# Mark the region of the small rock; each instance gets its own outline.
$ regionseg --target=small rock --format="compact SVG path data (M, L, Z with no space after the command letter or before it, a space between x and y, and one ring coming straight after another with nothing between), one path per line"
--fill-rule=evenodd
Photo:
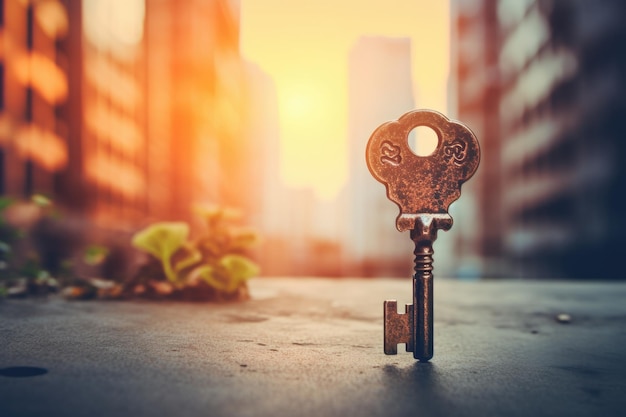
M174 291L174 287L168 282L160 281L149 281L149 284L156 293L160 295L165 296L169 295Z
M102 279L100 278L88 278L86 281L92 286L98 289L107 290L115 287L116 283L114 281Z
M70 300L86 300L95 298L97 294L97 290L93 287L77 286L69 286L64 288L61 294L65 299Z
M92 287L95 288L96 292L97 298L102 299L118 299L122 297L123 293L123 287L119 284L113 281L99 278L89 278L85 281Z
M6 291L7 297L12 298L23 298L27 296L28 294L28 289L26 285L23 285L19 284L14 286L9 287Z
M563 324L568 324L570 323L572 319L570 315L565 313L561 313L557 315L556 316L555 318L557 322Z
M135 285L132 290L133 294L137 295L141 295L145 293L146 291L146 289L145 285L141 284L137 284L139 285Z
M123 286L119 284L116 284L112 286L107 288L98 288L97 295L99 299L108 299L113 300L122 298L124 291Z

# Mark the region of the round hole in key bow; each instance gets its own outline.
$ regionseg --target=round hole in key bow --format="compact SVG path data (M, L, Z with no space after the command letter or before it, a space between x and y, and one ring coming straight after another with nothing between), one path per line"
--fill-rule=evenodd
M425 126L417 126L410 131L408 137L408 143L411 150L415 155L423 157L429 156L436 150L439 141L437 133L429 127Z

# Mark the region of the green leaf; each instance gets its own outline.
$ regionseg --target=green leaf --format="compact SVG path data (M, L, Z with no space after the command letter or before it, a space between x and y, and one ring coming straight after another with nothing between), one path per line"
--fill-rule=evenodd
M83 258L84 262L89 265L98 265L104 261L108 254L110 250L106 247L97 245L90 245L85 251Z
M231 238L230 249L234 251L244 249L248 247L252 246L258 243L259 239L259 235L255 230L251 229L240 229L235 231L234 231Z
M202 259L202 254L196 249L192 247L185 247L184 253L184 257L176 261L174 265L174 271L179 272L186 268L187 268L201 261Z
M48 207L52 205L52 200L45 196L41 194L33 194L31 197L31 201L40 207Z
M224 250L224 246L225 246L222 242L218 242L213 239L206 238L201 240L197 244L198 248L202 250L207 256L212 257L219 257Z
M231 208L215 206L194 206L194 211L204 220L210 234L218 233L219 234L223 233L228 227L227 225L229 221L240 219L243 214L238 210Z
M195 276L198 276L210 286L216 289L221 291L225 291L228 287L228 283L223 276L221 277L213 267L209 265L204 265L194 269L191 274Z
M0 212L4 210L14 203L16 201L12 198L8 197L0 197Z
M229 279L228 279L225 291L230 293L236 290L241 284L259 273L259 267L253 262L244 256L238 255L226 255L220 259L219 264L226 272Z
M259 268L255 263L244 257L239 255L227 255L220 259L217 265L213 266L209 265L203 265L194 269L189 275L193 277L199 277L210 286L220 291L227 293L232 293L238 289L246 280L258 274Z
M209 222L217 220L235 220L240 219L242 215L240 211L236 209L227 207L222 207L214 205L197 205L193 208L195 212Z
M189 226L183 222L160 222L151 225L133 235L132 245L137 248L145 251L160 260L165 274L170 282L178 285L178 275L172 267L171 258L175 252L181 248L185 243L189 234Z

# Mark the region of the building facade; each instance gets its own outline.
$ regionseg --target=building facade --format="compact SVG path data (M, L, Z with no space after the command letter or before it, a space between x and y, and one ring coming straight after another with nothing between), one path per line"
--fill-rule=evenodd
M68 57L59 45L68 33L68 15L65 7L59 0L40 3L12 0L2 0L0 4L0 194L8 194L21 197L28 197L37 192L52 194L58 189L59 172L67 166L69 154L67 143L68 125L65 109L68 97Z
M239 5L237 1L222 0L177 2L172 0L1 0L0 8L0 194L28 197L34 193L45 193L67 208L86 217L99 228L131 231L154 220L193 220L192 205L208 202L235 206L247 205L245 192L240 192L242 185L251 177L246 167L251 155L241 153L247 141L242 128L248 122L244 68L239 53Z
M479 139L481 150L480 167L472 179L463 185L463 197L452 205L451 212L456 220L454 249L455 257L455 275L466 278L501 275L504 271L500 261L502 254L502 229L500 159L499 92L499 25L496 14L496 0L472 1L459 1L451 2L451 58L450 97L449 104L451 117L458 119L469 127Z
M71 80L72 96L70 118L74 118L74 134L72 146L75 150L74 172L68 173L67 180L72 182L62 195L87 213L91 221L106 229L131 230L144 218L147 207L147 176L145 150L148 146L145 124L145 104L147 99L143 83L144 67L143 36L144 31L145 7L143 0L120 1L86 0L81 2L68 1L73 31L70 35L68 49L73 58L70 63L77 76Z
M153 0L146 4L146 86L149 99L147 106L147 133L151 143L148 147L147 164L150 191L149 206L154 213L165 213L168 218L190 218L192 204L219 203L240 207L245 204L245 193L240 192L242 183L247 179L245 174L246 158L241 153L246 139L243 129L245 116L245 67L239 55L239 7L236 1L193 1Z
M384 186L373 179L368 171L365 161L366 144L374 130L382 123L398 119L402 114L414 109L413 89L411 71L411 44L409 38L361 37L351 49L349 59L349 94L348 125L349 177L346 190L343 218L347 220L348 227L344 228L344 274L358 276L410 276L413 246L408 233L399 233L395 227L395 219L399 213L399 208L386 197Z
M626 223L621 215L624 211L624 169L619 157L624 153L624 129L619 120L626 107L623 91L626 87L626 51L619 46L626 37L626 31L620 23L626 15L624 2L605 0L592 3L583 1L496 1L484 0L480 2L455 2L461 11L466 3L479 4L477 13L461 12L456 19L457 36L452 36L458 58L455 69L458 117L471 119L477 114L499 131L495 141L489 131L479 138L488 143L499 142L498 158L482 166L483 174L500 180L500 191L492 195L488 187L479 199L479 211L489 213L495 201L501 225L494 230L501 245L500 258L507 262L509 275L528 277L620 278L619 259L625 245ZM481 55L477 46L466 44L461 34L468 31L492 31L484 40L486 48L497 52L497 88L488 80L477 82L467 75L492 68L463 58L464 55ZM485 96L495 92L498 106L484 102L469 108L463 108L472 87ZM483 223L480 244L485 248L490 246L492 227ZM492 16L497 24L491 27Z

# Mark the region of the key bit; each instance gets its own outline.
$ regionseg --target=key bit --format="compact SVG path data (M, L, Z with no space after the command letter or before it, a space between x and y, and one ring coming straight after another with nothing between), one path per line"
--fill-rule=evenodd
M440 229L446 231L452 227L453 221L448 212L449 205L459 198L462 184L473 175L479 165L480 151L478 141L469 128L437 112L429 110L417 110L405 114L395 121L385 123L374 131L367 144L366 157L368 167L374 178L385 185L388 198L399 206L400 212L396 220L396 227L400 232L410 230L410 236L415 245L414 256L413 305L406 305L404 314L397 313L397 301L384 301L384 354L397 354L397 344L405 342L407 351L412 352L415 359L428 362L433 356L433 244ZM408 139L410 131L419 126L426 126L435 131L439 144L429 156L418 156L409 148Z

